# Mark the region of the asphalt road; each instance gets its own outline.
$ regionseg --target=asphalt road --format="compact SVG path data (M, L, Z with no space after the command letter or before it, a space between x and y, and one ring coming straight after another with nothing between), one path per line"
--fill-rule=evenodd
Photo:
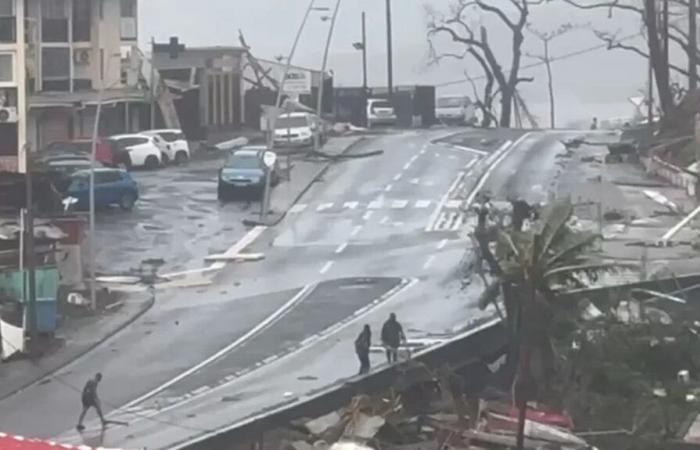
M467 246L458 233L470 216L461 210L464 187L476 184L475 163L496 149L474 150L431 142L449 132L440 130L407 132L385 136L355 149L357 153L382 148L386 152L378 157L356 159L335 165L304 195L278 227L267 229L249 249L266 255L262 261L226 266L211 287L161 292L154 308L125 331L45 382L0 402L0 422L6 431L40 437L59 437L63 442L131 448L166 448L303 396L355 374L357 365L352 342L364 323L371 324L376 345L380 328L390 311L396 312L410 339L440 339L493 317L492 311L479 311L474 304L480 287L476 281L466 291L461 289L459 263ZM497 196L526 191L528 200L545 194L550 178L557 176L557 166L550 167L565 134L536 133L522 137L504 136L515 143L485 184ZM114 427L101 434L93 421L82 437L71 431L79 411L79 394L74 390L99 370L105 376L99 391L111 418L128 422L129 427ZM373 354L373 365L382 364L383 355Z
M95 255L98 273L111 275L139 271L141 261L152 258L162 258L165 262L161 270L165 272L174 272L200 267L205 256L222 251L247 232L241 221L251 212L258 208L257 203L241 202L220 203L216 196L217 177L221 162L217 160L190 161L182 166L171 166L154 171L132 171L132 176L139 185L140 198L132 212L125 212L116 208L99 211L96 217L96 250Z

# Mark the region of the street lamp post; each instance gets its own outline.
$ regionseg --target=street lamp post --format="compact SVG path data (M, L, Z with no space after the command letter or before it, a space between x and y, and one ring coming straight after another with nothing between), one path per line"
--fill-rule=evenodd
M322 115L322 110L325 81L325 73L327 65L328 55L337 16L341 2L341 0L337 0L335 8L332 16L325 47L321 71L321 78L317 102L317 114L321 119ZM316 144L318 143L316 138L314 142Z
M391 0L386 0L386 21L387 43L387 70L388 92L389 100L393 99L393 61L392 38L392 29L391 6Z
M269 137L268 146L271 151L274 149L274 131L281 103L281 99L284 91L284 86L300 38L309 16L313 8L315 0L310 0L292 46L280 80L278 84L278 90L274 109L268 118L268 129ZM265 220L267 215L269 195L264 195L268 200L264 200L261 209L261 220Z

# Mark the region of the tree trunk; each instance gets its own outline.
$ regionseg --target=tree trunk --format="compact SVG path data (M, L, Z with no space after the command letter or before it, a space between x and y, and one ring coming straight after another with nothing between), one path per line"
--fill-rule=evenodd
M551 66L551 62L549 56L549 40L545 38L544 43L544 57L548 79L548 87L550 107L550 128L555 129L555 103L553 81L553 76Z
M670 85L670 80L668 60L664 50L664 44L660 35L657 17L656 0L645 0L645 21L647 28L647 35L650 59L654 73L662 112L666 114L673 108L674 103Z
M689 40L688 50L689 78L689 83L688 81L689 90L693 90L697 88L697 51L698 47L697 42L697 0L689 0L689 34L688 32Z
M499 125L502 127L506 128L510 127L511 122L512 118L512 112L514 92L510 85L505 86L501 93L501 111Z

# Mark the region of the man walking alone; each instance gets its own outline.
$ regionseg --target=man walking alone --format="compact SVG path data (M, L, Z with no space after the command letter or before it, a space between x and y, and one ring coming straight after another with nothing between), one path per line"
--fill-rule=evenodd
M406 338L401 325L396 319L395 313L391 313L389 318L383 325L381 333L381 339L386 351L387 360L390 364L397 361L398 351L399 346L402 341L405 342Z
M371 344L371 331L369 325L365 324L361 332L355 340L355 347L360 363L360 368L359 373L360 375L368 373L370 369L369 353Z
M86 384L82 392L82 406L83 408L78 421L77 430L82 432L84 429L83 421L87 411L91 408L95 408L104 428L107 425L102 413L100 401L97 392L98 385L102 378L101 373L97 373L94 378L89 380Z

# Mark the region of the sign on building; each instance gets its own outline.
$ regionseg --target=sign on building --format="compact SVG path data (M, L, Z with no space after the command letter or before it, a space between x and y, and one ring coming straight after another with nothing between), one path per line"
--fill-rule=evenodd
M289 95L310 94L311 92L311 73L310 71L295 69L289 69L284 85L284 92Z

